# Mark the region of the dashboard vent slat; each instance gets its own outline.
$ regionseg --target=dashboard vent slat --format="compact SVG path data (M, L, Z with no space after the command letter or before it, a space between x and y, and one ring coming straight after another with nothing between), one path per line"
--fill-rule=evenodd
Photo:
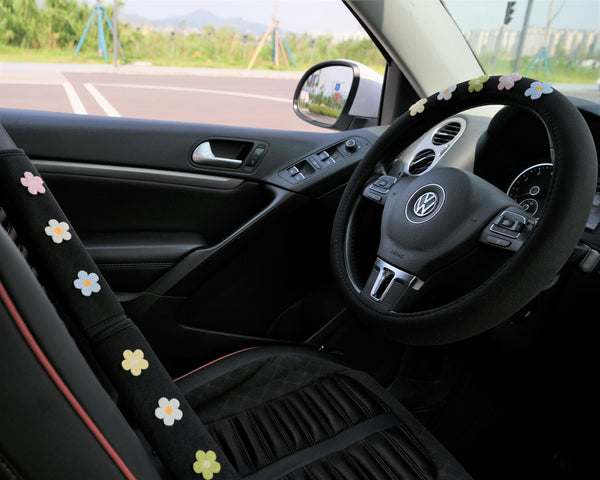
M433 145L442 145L451 141L457 136L461 129L460 123L456 122L449 122L436 131L433 136L432 141Z
M409 174L414 175L418 175L426 171L432 164L435 159L435 153L432 149L427 149L421 151L415 155L408 168Z

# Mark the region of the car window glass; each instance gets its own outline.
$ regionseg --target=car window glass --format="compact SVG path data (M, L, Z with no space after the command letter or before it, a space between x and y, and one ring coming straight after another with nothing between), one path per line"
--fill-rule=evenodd
M144 118L281 129L325 131L300 120L292 111L292 97L301 75L312 65L324 60L343 58L361 62L383 74L385 65L382 55L341 1L335 0L261 0L177 1L127 0L118 3L116 19L113 1L84 1L8 2L0 0L0 99L1 107L23 108L85 114Z
M523 0L517 1L495 0L444 0L444 4L459 26L487 74L506 74L515 72L547 82L551 82L565 93L595 101L600 100L599 90L600 82L600 2L596 0Z

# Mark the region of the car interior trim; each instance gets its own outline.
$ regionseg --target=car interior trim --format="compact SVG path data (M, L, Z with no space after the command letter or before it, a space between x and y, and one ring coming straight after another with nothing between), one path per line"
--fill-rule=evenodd
M68 174L86 176L139 180L181 185L227 190L233 189L242 184L244 180L220 176L195 173L190 173L142 168L125 167L110 165L88 164L76 164L68 162L45 160L34 160L33 162L37 169L42 173Z
M187 255L170 270L163 275L154 283L148 287L147 291L156 295L163 295L180 282L191 272L207 261L254 227L262 220L269 218L274 211L293 198L299 199L301 197L288 191L274 187L269 185L268 188L273 192L274 197L270 203L263 209L248 220L224 239L215 245L204 249L199 249L191 252Z

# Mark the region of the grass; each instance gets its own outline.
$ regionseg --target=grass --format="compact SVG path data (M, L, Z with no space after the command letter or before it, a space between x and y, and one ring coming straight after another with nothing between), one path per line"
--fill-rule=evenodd
M0 45L0 62L64 63L69 64L107 64L102 56L92 49L82 49L76 58L74 55L75 49L23 49L15 47ZM125 64L135 62L148 62L156 66L192 67L199 68L232 69L246 69L252 52L248 51L246 60L217 61L188 54L178 54L173 57L169 55L161 55L154 57L129 55L125 61L119 56L119 64ZM598 69L580 67L564 58L553 58L550 62L552 71L547 74L543 67L533 65L527 76L550 82L592 84L596 82L600 74ZM311 65L327 59L314 57L312 62L299 62L295 68L292 64L289 68L280 60L280 70L306 71ZM495 71L497 74L510 73L514 68L514 59L500 58L497 63ZM259 57L253 68L257 70L275 70L273 62ZM488 73L492 73L492 63L491 54L481 55L480 60L484 68ZM521 62L520 72L524 74L531 62L531 57L524 57ZM384 65L374 65L371 67L383 75ZM113 58L113 50L109 47L108 64L112 64Z
M559 83L592 84L596 82L600 75L600 71L596 68L586 68L577 65L577 62L564 58L554 58L550 59L550 68L546 73L546 68L538 63L532 63L531 57L523 57L520 63L519 73L543 81ZM494 72L492 70L492 63L491 54L480 56L480 60L487 73L492 74L502 74L514 72L514 58L510 59L504 58L499 59Z
M113 53L112 48L108 46L108 62L105 62L104 57L96 52L82 49L77 57L73 56L76 48L55 50L45 49L22 49L17 47L5 46L0 45L0 62L30 63L97 64L113 64ZM231 60L225 61L199 58L192 55L158 56L154 57L144 56L127 56L124 61L120 55L118 60L120 65L138 62L148 62L155 66L189 67L198 68L233 69L246 69L250 61L250 52L248 52L247 59L235 61ZM313 65L306 62L298 63L295 67L290 64L289 69L283 60L280 60L280 70L305 71ZM259 57L252 68L258 70L275 70L273 62ZM372 67L383 74L384 70L383 66ZM314 64L326 59L315 58Z
M16 47L0 45L0 62L33 63L97 64L113 64L113 53L112 48L108 46L108 63L94 50L82 49L75 58L75 48L69 49L23 49ZM246 59L222 61L199 57L193 54L179 54L172 57L168 55L158 55L153 57L141 55L127 55L125 61L119 56L118 60L120 65L138 62L148 62L155 66L164 66L223 69L247 69L252 52L248 50ZM314 64L327 59L314 56L313 63L298 61L295 67L290 63L289 69L283 60L280 60L280 70L287 70L304 72ZM253 70L276 70L272 61L259 57L253 66ZM385 69L385 65L374 65L371 67L383 75Z
M95 52L80 52L76 58L74 55L75 49L69 50L39 49L23 49L16 47L0 45L0 62L33 63L61 63L84 64L105 64L104 58L100 56ZM109 61L112 61L112 52L110 52Z

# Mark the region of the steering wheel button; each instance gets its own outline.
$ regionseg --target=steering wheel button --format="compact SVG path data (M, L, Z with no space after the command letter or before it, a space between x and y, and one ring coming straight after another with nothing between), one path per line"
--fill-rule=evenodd
M397 179L396 177L388 175L383 175L375 181L375 185L388 189L390 188L396 183Z
M492 224L490 228L491 231L507 237L515 239L519 236L519 232L515 230L511 229L504 228L502 227L497 224Z
M511 241L503 238L497 237L492 235L488 235L487 240L488 243L495 246L502 247L508 247L511 245Z
M502 227L510 229L514 227L516 223L515 221L509 218L503 217L499 223Z
M377 202L381 202L383 198L382 196L372 191L367 191L365 195L370 199Z
M383 194L387 194L389 192L389 188L379 186L378 183L375 183L369 186L370 190Z

